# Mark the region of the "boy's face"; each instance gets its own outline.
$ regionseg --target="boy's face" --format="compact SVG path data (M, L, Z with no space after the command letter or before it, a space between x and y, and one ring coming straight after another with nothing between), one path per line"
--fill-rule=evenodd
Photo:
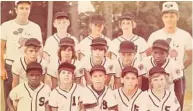
M123 30L128 31L126 30L131 30L133 28L133 24L131 20L129 20L123 19L125 20L121 20L120 23L120 28Z
M62 49L61 52L61 58L64 58L66 60L71 60L72 58L73 53L72 48L73 47L67 47L66 49Z
M168 55L168 53L162 49L157 48L153 48L152 53L153 58L155 62L159 64L159 63L163 63L166 59Z
M28 3L23 2L21 3L20 3L16 6L15 11L16 9L16 13L19 18L28 18L30 13L31 7L32 6Z
M42 78L42 73L40 71L36 70L30 70L27 74L28 82L30 86L34 88L39 86L40 82Z
M94 86L97 87L103 87L105 84L106 78L106 74L102 71L94 71L91 76L91 80Z
M103 60L103 59L105 55L105 50L99 47L92 47L92 55L95 59L99 60Z
M40 48L41 47L31 46L33 45L29 46L26 46L25 53L25 57L30 61L36 61L37 58L39 54Z
M124 86L128 88L128 90L133 90L136 86L138 84L138 80L137 76L133 73L132 72L128 72L122 79L123 79Z
M124 63L129 64L134 60L135 56L135 52L129 52L125 53L120 53L120 57Z
M104 24L102 24L90 23L90 27L93 33L97 34L101 34L104 28Z
M169 28L170 27L176 26L177 24L178 19L179 21L179 17L177 13L171 12L167 12L169 13L163 13L162 17L162 21L163 21L165 27Z
M73 80L73 76L72 72L66 70L62 70L59 74L59 81L62 83L71 83Z
M69 28L70 22L67 18L63 17L61 18L55 19L53 24L55 28L57 28L59 30L64 30L62 29L67 30L68 26Z
M160 91L166 88L166 84L167 84L165 75L164 74L156 73L158 74L154 74L151 80L151 84L152 88L158 91Z

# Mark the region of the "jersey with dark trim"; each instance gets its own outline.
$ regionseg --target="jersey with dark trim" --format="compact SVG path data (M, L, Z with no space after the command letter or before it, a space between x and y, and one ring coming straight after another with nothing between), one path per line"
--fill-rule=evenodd
M113 91L109 88L105 86L105 88L103 92L99 95L98 94L93 88L93 87L89 85L90 86L86 86L84 92L82 99L83 100L83 104L86 105L92 104L96 104L96 106L88 109L90 110L88 111L108 111L109 108L117 105L117 104L114 97Z
M122 87L118 89L117 89L113 92L115 92L116 99L118 104L118 107L119 111L147 111L147 103L141 100L146 100L147 98L148 97L146 92L143 92L139 89L136 90L136 91L131 98L130 100L125 94L122 89Z
M80 52L85 56L91 56L91 49L90 45L91 45L93 38L93 36L92 38L90 34L89 36L85 38L81 41L80 42L79 47L80 45ZM107 45L109 46L111 42L111 40L107 37L103 35L100 36L100 37L105 39L107 41Z
M20 83L19 85L12 89L9 95L9 97L10 97L12 101L17 102L17 111L45 111L45 104L48 100L49 95L51 91L51 89L46 85L42 83L34 90L32 90L28 84L28 82L23 82L25 83Z
M20 83L23 82L27 81L26 72L27 63L26 62L23 56L21 57L14 61L14 62L12 66L12 73L15 75L19 76L19 79ZM43 74L47 73L46 72L47 63L42 59L38 57L37 62L41 64L43 69Z
M137 58L141 58L140 55L141 54L145 52L148 48L147 42L141 37L137 35L134 35L133 37L126 39L125 37L121 36L118 37L113 40L112 41L109 47L109 51L116 55L118 58L119 56L119 51L118 53L119 49L120 43L124 41L130 41L134 43L137 47Z
M149 91L145 91L148 93L148 109L151 111L178 111L176 110L180 108L180 105L176 97L174 92L172 91L166 90L162 99L160 99L153 93L151 89L147 90Z
M83 88L79 85L78 85L75 83L73 83L71 88L69 92L66 91L61 89L60 86L56 87L50 94L49 100L49 104L51 107L55 107L58 108L58 111L78 111L80 109L79 105L81 101L82 103L81 96L84 92L83 93Z
M57 52L59 48L60 39L58 35L57 34L56 32L55 34L54 34L46 39L46 40L43 50L45 52L49 55L51 60L54 60L58 57ZM67 34L67 37L72 38L74 40L75 44L75 49L76 51L79 50L78 47L79 42L78 41L76 38L77 37L72 36L69 34Z
M173 81L174 81L183 77L184 76L183 73L183 65L181 65L175 61L169 58L167 58L165 62L161 67L165 69L166 72L169 73L169 83L170 89L172 89L173 91L174 87ZM144 67L144 69L146 73L146 75L144 76L149 77L149 74L148 73L151 68L155 66L156 66L156 65L152 56L148 56L150 57L145 58L143 62L142 60L142 64L140 64L143 69Z

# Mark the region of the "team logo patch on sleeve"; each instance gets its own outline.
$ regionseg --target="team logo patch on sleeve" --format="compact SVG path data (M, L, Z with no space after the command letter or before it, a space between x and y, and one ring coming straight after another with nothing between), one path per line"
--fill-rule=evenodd
M79 73L82 74L84 74L84 69L82 67L80 70L79 68Z
M180 73L180 69L176 69L176 74L179 75Z

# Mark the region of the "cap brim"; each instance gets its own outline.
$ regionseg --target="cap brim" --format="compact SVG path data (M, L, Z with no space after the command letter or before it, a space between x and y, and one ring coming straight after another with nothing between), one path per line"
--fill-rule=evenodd
M174 13L178 13L180 11L174 10L163 10L162 13L167 13L171 12Z
M104 24L106 22L102 21L91 21L91 23L96 24Z
M124 49L118 51L121 53L132 53L136 51L134 50L133 50L129 49L131 50L127 49L122 50Z
M165 47L159 46L154 46L151 48L155 49L153 48L157 48L168 51L169 49Z
M74 44L66 43L62 43L64 44L60 44L60 46L76 46Z
M26 46L33 45L38 47L42 47L41 46L40 44L33 43L29 43L24 46Z
M134 18L126 16L123 16L119 18L119 20L126 19L130 20L134 20Z

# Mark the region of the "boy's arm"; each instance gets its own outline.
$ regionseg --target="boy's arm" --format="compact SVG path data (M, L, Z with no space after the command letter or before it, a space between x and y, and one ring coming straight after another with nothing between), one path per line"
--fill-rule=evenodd
M13 102L9 96L8 96L7 100L7 104L10 111L16 111L17 110L17 106L15 106L14 107Z

